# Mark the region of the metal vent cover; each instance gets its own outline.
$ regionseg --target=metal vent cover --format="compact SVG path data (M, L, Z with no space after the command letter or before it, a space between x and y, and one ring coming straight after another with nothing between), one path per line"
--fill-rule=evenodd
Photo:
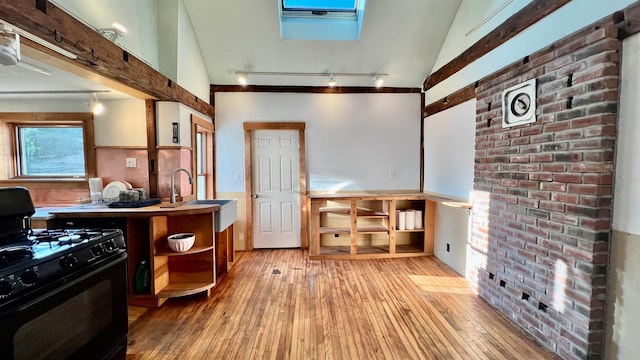
M502 94L502 106L503 112L502 127L505 128L523 124L532 123L536 122L536 79L532 79L527 81L505 89Z

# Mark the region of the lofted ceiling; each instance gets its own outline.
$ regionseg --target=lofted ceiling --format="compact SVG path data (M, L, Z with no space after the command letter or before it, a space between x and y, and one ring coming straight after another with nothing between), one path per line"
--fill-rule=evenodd
M386 73L385 86L419 88L432 69L462 0L367 0L360 39L355 41L280 40L278 0L181 0L185 5L211 84L224 85L237 85L236 71L274 72L349 73ZM38 90L103 90L109 88L26 57L25 61L49 71L51 76L17 66L0 66L0 92ZM327 77L249 76L249 84L257 85L327 86ZM121 12L136 13L126 8L140 5L118 0L109 0L89 5L99 15L101 7L122 7ZM0 94L0 100L42 98L57 99L86 97L86 95L12 95ZM338 86L373 86L373 79L365 77L355 78L337 76ZM111 88L111 92L103 98L132 98ZM100 28L105 24L93 24L91 18L80 19L90 26ZM64 0L69 4L75 0ZM79 18L79 14L71 14Z
M420 87L431 71L456 13L461 0L367 0L360 39L355 41L280 40L278 0L236 0L230 1L184 0L211 83L225 85L237 85L236 71L273 72L354 73L386 73L385 86L398 87ZM326 86L328 79L312 77L250 76L249 83L256 85L287 85ZM372 86L372 78L337 78L338 84L344 86Z

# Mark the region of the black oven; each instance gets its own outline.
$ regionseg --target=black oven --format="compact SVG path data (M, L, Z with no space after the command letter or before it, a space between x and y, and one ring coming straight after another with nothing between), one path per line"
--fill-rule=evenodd
M122 230L94 228L55 230L30 229L30 218L34 211L28 191L22 188L0 188L0 225L10 225L0 227L0 359L125 359L128 327L127 306L127 256Z
M128 326L127 313L126 256L122 252L121 256L96 263L81 273L60 279L31 293L21 296L4 308L0 316L0 359L99 359L124 358L126 353L126 342Z

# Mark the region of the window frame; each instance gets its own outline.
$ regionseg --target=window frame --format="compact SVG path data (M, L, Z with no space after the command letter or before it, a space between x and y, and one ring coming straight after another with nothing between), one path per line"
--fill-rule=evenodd
M28 183L30 187L50 187L62 184L66 188L85 188L89 178L96 177L96 156L93 117L93 113L26 113L0 113L0 136L4 144L9 144L9 146L4 146L1 151L0 170L0 185L7 186L24 185ZM21 126L82 126L85 163L85 176L27 176L19 175L19 170L17 128Z
M205 176L205 199L211 199L215 198L215 183L214 162L215 154L214 139L215 128L213 122L192 114L191 117L191 137L192 157L192 168L194 183L195 181L193 195L198 196L200 183L196 180L201 176ZM198 173L197 169L198 153L200 151L204 152L206 155L205 173ZM199 133L203 134L206 141L205 148L200 150L197 145L197 136Z

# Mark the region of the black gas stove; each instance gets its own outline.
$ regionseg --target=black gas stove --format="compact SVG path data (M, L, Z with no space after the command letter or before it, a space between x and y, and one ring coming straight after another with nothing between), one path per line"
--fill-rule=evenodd
M122 231L117 229L91 229L39 230L29 229L26 233L15 238L13 242L0 246L0 306L12 299L19 297L21 293L42 285L71 273L82 269L105 258L112 257L124 251L125 247Z
M28 189L19 188L0 188L0 325L0 359L125 359L128 326L127 313L127 255L122 230L95 228L55 230L45 229L32 229L30 218L35 212Z

